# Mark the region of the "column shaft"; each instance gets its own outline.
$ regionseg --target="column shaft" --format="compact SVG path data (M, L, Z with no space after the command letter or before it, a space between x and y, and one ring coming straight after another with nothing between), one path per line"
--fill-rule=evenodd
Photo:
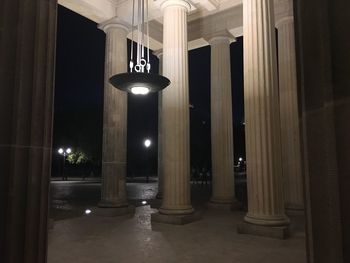
M54 89L55 44L56 28L57 0L33 0L29 1L5 0L0 3L0 145L0 167L1 171L0 196L0 205L2 210L0 214L0 256L1 262L21 263L46 263L47 245L47 230L49 181L51 173L53 97Z
M282 159L282 167L284 180L285 198L285 205L287 209L296 210L302 210L304 206L303 195L303 187L301 165L301 152L300 143L299 122L298 103L297 86L296 63L294 27L293 16L285 19L277 25L278 31L279 77L280 114L281 122Z
M127 36L128 30L121 24L107 24L102 26L106 33L105 71L104 102L103 132L102 181L102 198L99 207L120 207L127 206L126 187L126 166L127 134L127 93L121 91L113 87L109 82L109 78L113 75L119 73L127 72Z
M212 161L212 195L211 202L218 203L231 203L234 199L234 169L233 138L232 107L230 51L230 39L227 37L215 37L208 42L211 44L211 127Z
M162 148L163 143L162 112L162 92L161 90L158 94L158 170L158 189L157 198L162 200L163 196L163 173L164 175L163 166L163 158L164 160ZM162 50L159 51L154 53L158 56L159 61L159 74L162 74L163 61L163 57Z
M190 170L189 147L189 102L188 79L188 60L187 37L187 8L184 6L189 4L185 1L165 1L163 9L164 15L163 48L163 74L171 80L171 85L162 92L162 126L163 134L162 149L164 158L163 161L164 165L163 169L164 173L164 193L162 205L159 212L163 214L189 214L193 212L190 197Z
M274 9L272 0L245 0L243 4L244 30L244 78L245 88L244 93L246 132L247 183L248 191L248 213L245 219L247 222L260 225L284 225L288 223L288 219L284 213L284 207L282 182L280 128L277 74L276 48L274 22Z

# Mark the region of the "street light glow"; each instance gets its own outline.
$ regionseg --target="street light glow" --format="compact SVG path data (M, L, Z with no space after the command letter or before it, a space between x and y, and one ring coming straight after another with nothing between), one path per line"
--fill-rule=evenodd
M151 140L150 139L146 139L144 142L144 146L147 148L149 148L151 145Z
M66 151L67 154L70 154L72 152L71 148L67 148Z
M242 162L243 160L242 156L241 158L240 156L239 161Z
M65 151L61 148L59 148L58 151L59 154L63 154L64 152Z
M90 209L86 209L85 212L85 214L90 214L92 211Z

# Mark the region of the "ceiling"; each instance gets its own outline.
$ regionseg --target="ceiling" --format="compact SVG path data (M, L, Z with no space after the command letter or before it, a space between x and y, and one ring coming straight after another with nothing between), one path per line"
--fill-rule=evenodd
M242 35L243 29L243 19L242 0L186 0L192 4L188 17L188 31L189 49L192 49L207 45L206 37L220 31L228 30L234 38ZM131 24L132 20L132 0L58 0L58 3L85 17L98 23L104 22L116 16L127 23ZM159 6L159 0L148 0L150 28L150 48L156 50L162 48L162 21L163 23L162 13ZM275 0L275 5L276 21L284 17L293 15L292 8L292 0Z

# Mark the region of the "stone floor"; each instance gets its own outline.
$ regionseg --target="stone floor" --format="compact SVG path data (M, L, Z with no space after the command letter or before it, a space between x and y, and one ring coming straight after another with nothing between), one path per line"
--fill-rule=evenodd
M74 182L62 183L56 181L52 187L52 199L55 213L51 213L55 220L54 227L49 233L49 242L48 263L65 263L69 262L82 263L151 263L194 262L203 263L224 262L245 263L306 263L305 236L303 232L303 219L299 217L292 217L292 236L287 240L281 240L236 234L236 226L243 218L245 212L235 212L207 209L200 205L200 200L206 199L209 187L193 186L193 191L199 197L195 206L203 212L203 219L199 221L183 226L176 226L150 222L150 215L158 210L149 206L156 192L156 183L128 183L128 193L131 200L137 207L134 215L110 218L111 217L101 217L94 215L94 209L96 193L99 189L99 184L95 182L84 183ZM88 200L84 202L78 202L79 196L76 192L87 195ZM86 209L92 210L91 214L83 214ZM142 206L142 201L148 202Z

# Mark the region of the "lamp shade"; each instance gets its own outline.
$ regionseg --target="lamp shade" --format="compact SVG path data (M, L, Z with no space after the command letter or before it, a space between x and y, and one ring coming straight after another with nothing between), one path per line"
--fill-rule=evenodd
M148 89L149 92L157 92L165 88L170 84L170 80L163 76L157 74L145 73L136 72L134 73L123 73L115 75L110 78L110 83L116 88L120 90L132 93L132 89Z

